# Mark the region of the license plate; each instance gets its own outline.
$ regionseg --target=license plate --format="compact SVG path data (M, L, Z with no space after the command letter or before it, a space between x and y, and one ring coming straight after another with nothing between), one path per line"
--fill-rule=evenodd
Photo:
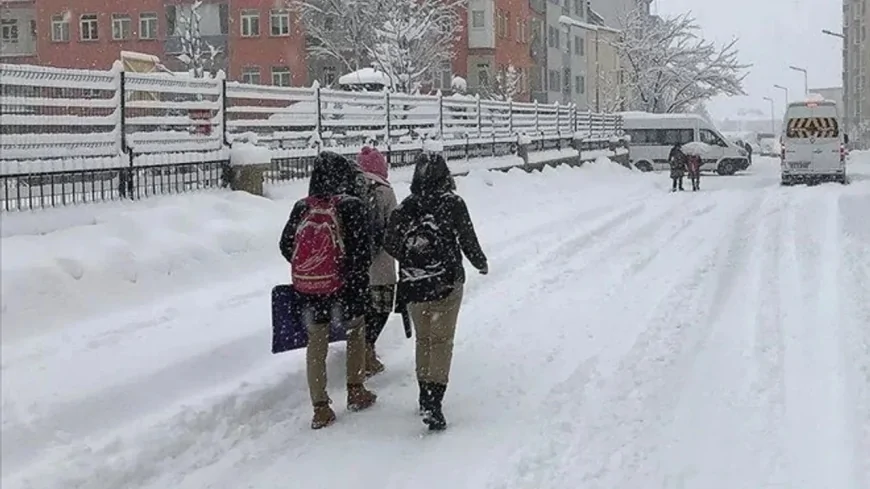
M795 169L805 169L809 168L810 164L810 162L791 162L790 164L789 162L789 167Z

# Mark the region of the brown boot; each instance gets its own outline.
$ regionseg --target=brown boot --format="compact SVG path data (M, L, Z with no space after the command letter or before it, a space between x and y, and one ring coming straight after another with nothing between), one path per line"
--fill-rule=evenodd
M329 426L336 420L336 416L333 410L329 406L329 402L319 403L314 406L314 413L311 425L311 428L315 430Z
M347 389L347 406L349 411L360 411L369 408L376 402L377 396L376 394L368 390L361 384L348 384Z
M379 373L383 372L385 368L382 362L378 358L375 349L374 345L367 344L366 353L366 377L371 377Z

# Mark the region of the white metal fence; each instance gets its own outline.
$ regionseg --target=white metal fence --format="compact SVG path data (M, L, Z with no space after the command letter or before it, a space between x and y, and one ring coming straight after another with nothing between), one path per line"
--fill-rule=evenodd
M281 158L309 156L320 149L356 148L368 141L378 141L381 146L394 151L417 149L425 138L440 138L446 145L515 142L520 138L537 141L578 137L588 141L604 141L622 130L619 116L577 111L573 106L491 101L468 96L413 95L254 85L226 81L222 74L211 80L164 74L125 73L117 66L111 71L75 70L26 65L0 64L0 174L33 173L128 166L131 153L133 166L219 160L229 144L241 136L271 146Z

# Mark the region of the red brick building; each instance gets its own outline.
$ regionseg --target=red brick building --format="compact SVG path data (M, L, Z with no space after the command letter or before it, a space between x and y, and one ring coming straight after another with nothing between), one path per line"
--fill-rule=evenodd
M134 51L158 56L171 69L183 68L176 56L180 51L180 24L189 16L192 0L122 0L108 2L97 0L7 0L0 2L0 19L3 23L0 63L28 63L72 68L109 69L123 51ZM205 0L199 11L201 18L200 30L205 41L221 51L214 68L224 69L230 79L265 84L301 86L309 84L309 61L305 47L305 35L294 13L284 8L284 0ZM449 91L452 77L456 75L466 78L472 92L499 70L513 64L527 79L532 63L530 53L530 10L527 0L470 0L468 10L463 14L464 26L463 33L457 44L454 59L432 74L432 88ZM524 83L524 94L517 98L528 99L528 83Z

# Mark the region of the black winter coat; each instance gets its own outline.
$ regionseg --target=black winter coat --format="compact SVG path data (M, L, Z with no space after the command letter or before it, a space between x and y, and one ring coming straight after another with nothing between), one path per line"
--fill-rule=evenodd
M357 197L350 195L357 173L354 164L342 156L329 152L323 152L316 158L312 171L309 187L309 196L342 196L337 209L342 228L345 248L345 263L343 264L345 285L342 290L329 297L310 296L297 293L295 314L310 309L314 314L314 322L327 324L330 320L330 311L338 305L343 313L343 319L348 320L364 314L368 300L369 272L371 261L368 218L364 203ZM301 200L296 202L284 227L279 243L280 252L287 261L291 262L296 231L307 208L305 201Z
M487 259L480 245L464 199L453 192L454 182L445 161L439 156L422 155L418 160L411 186L411 194L392 213L385 236L384 249L399 262L399 277L396 300L396 312L402 312L409 303L436 301L447 297L456 285L465 282L465 271L463 265L463 253L474 267L481 271L487 268ZM433 281L422 283L410 280L412 275L403 261L403 240L412 224L430 215L447 243L440 265L446 271Z

